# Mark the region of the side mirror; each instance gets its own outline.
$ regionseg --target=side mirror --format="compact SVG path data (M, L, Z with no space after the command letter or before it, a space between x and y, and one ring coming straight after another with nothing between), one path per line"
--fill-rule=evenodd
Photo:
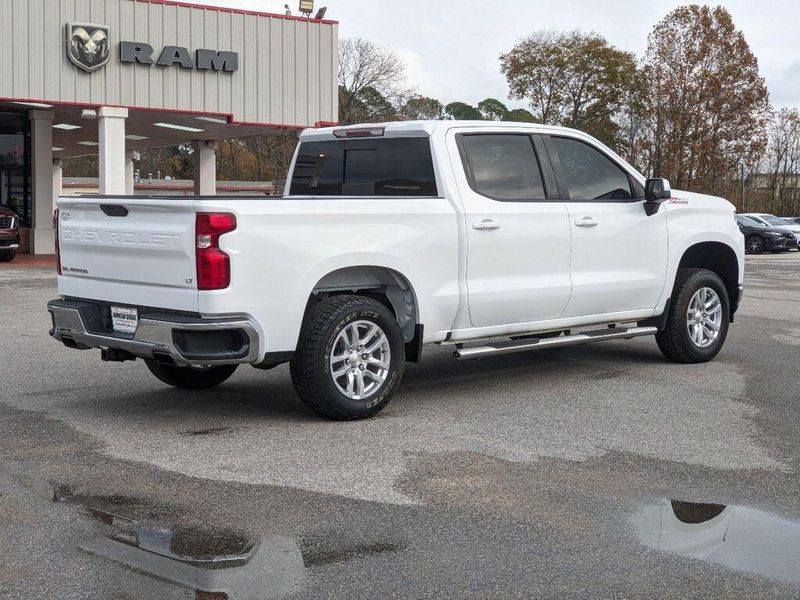
M645 209L648 216L652 215L658 212L660 204L671 198L671 187L668 180L661 178L651 178L646 181L645 188Z

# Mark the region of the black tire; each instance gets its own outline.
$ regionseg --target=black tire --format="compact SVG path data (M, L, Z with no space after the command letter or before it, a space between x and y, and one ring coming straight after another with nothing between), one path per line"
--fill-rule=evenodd
M4 253L0 253L0 262L8 262L12 261L15 257L16 256L16 252L2 252Z
M290 372L297 394L306 406L316 413L331 419L344 421L368 418L383 410L389 403L402 378L404 366L404 347L400 330L393 314L381 302L365 297L348 295L326 298L311 308L303 323L297 350L290 364ZM377 325L386 336L390 352L388 372L382 384L370 395L362 399L351 398L340 391L331 372L330 359L339 335L344 329L358 321L368 321Z
M746 250L750 254L759 254L763 253L765 248L765 244L764 239L757 235L752 235L747 238L745 245Z
M236 370L238 365L223 365L199 368L191 367L181 367L162 364L152 359L145 359L146 364L151 373L164 383L173 387L181 389L196 390L207 389L218 386L231 377Z
M679 270L668 309L668 315L665 329L655 336L659 348L666 358L675 362L691 364L710 361L719 353L726 339L730 320L730 303L726 287L718 275L710 270L692 268ZM691 340L687 324L689 304L694 295L700 288L711 288L719 297L722 308L722 316L718 334L712 344L704 348L700 347Z

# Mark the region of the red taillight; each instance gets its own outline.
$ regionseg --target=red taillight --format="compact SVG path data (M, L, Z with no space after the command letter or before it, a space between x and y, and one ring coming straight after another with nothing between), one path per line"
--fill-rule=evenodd
M55 209L54 213L53 222L54 233L55 243L55 253L57 274L60 275L62 274L61 267L60 252L59 235L59 209Z
M196 218L196 254L197 284L199 290L218 290L227 288L230 283L230 257L218 247L220 235L236 230L236 219L233 214L225 213L197 213Z

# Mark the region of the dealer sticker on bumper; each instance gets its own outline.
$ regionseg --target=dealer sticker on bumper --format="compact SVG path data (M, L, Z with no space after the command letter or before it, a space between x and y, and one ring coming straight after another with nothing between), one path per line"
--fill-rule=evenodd
M136 308L128 308L111 306L112 329L117 332L131 334L135 333L138 325L138 312Z

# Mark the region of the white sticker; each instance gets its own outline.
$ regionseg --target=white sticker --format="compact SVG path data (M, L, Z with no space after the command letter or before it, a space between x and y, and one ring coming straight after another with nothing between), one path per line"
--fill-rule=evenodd
M111 306L111 310L112 324L113 330L117 332L130 334L135 333L138 325L138 312L136 308L128 308Z

